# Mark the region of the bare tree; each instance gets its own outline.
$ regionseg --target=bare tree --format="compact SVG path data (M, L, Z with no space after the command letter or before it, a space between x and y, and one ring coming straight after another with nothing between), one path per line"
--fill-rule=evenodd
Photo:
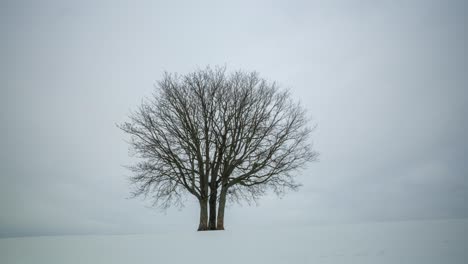
M296 189L299 185L294 180L293 173L317 157L317 153L312 150L309 138L311 131L305 111L298 103L294 103L288 92L278 89L277 85L260 78L256 72L249 73L240 71L229 74L222 68L212 69L208 67L183 76L166 73L157 84L153 96L146 99L138 109L130 115L130 121L118 126L131 136L131 149L140 161L130 168L134 173L131 179L135 187L134 195L152 196L154 204L166 208L173 204L181 204L183 196L188 193L196 197L200 205L200 216L198 230L224 230L224 214L226 201L256 200L268 190L272 190L279 194L288 189Z

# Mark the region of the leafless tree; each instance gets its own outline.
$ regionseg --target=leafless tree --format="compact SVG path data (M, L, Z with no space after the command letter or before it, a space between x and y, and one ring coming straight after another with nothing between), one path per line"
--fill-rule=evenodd
M173 204L181 204L185 193L191 194L199 200L200 209L199 230L223 230L226 201L256 200L269 189L279 194L288 189L295 189L299 186L294 180L293 173L317 157L317 153L312 150L309 138L311 132L305 110L299 104L294 102L288 92L278 89L277 85L260 78L256 72L245 72L239 71L228 74L225 69L218 67L214 69L208 67L182 76L166 73L156 86L154 94L145 100L137 110L131 114L129 121L118 126L130 135L130 145L134 155L139 158L139 162L129 168L134 172L131 180L135 187L134 195L152 196L155 204L165 208Z

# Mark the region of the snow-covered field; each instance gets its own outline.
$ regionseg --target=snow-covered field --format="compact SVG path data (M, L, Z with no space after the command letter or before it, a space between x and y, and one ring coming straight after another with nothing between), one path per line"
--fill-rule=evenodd
M439 220L435 221L418 221L300 227L296 226L286 226L276 229L250 230L227 230L223 232L179 232L145 235L76 236L8 238L0 239L0 263L6 264L11 263L140 263L275 263L391 263L396 264L409 263L413 264L420 263L468 263L468 220Z

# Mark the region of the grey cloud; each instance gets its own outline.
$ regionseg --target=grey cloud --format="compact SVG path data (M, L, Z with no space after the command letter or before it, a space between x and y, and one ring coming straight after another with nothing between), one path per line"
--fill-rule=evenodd
M0 236L51 234L78 234L154 232L176 229L194 230L197 212L191 199L183 210L172 209L165 213L146 208L148 204L139 200L129 200L127 172L122 166L130 163L124 136L115 126L152 91L152 86L164 70L185 73L199 66L225 64L230 69L258 70L264 77L279 82L307 107L318 126L313 138L317 150L321 152L320 161L311 165L299 176L304 188L279 199L270 194L256 207L232 205L227 212L227 226L233 229L249 225L284 224L300 221L307 223L349 222L468 217L467 148L468 121L466 5L463 1L350 1L290 1L221 3L217 1L183 2L140 1L136 3L113 1L83 1L72 3L57 1L12 1L0 4L0 28L1 82L0 219Z

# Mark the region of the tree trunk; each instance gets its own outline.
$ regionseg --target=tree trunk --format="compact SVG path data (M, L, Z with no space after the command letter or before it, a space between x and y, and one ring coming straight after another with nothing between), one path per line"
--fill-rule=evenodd
M224 215L226 200L227 192L227 188L223 187L221 190L219 203L217 221L217 230L224 230Z
M200 202L200 217L198 231L203 231L208 230L208 214L207 201L206 199L198 201Z
M217 185L214 190L213 187L211 190L209 202L209 230L216 230L216 211L217 193Z

